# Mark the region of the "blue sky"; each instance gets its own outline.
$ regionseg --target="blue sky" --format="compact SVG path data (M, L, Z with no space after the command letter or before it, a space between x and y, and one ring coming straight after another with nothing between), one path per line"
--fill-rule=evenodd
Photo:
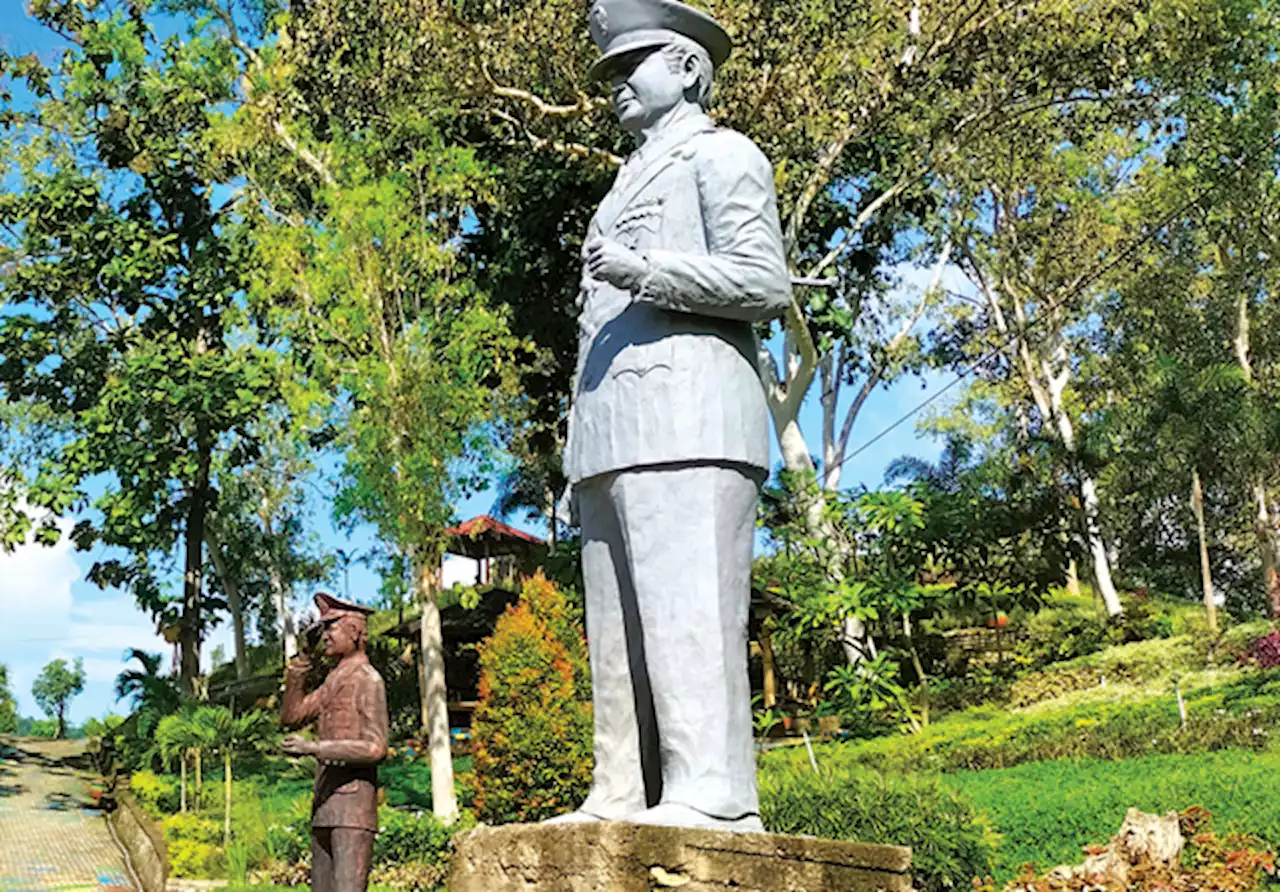
M77 723L112 709L127 713L127 705L115 703L112 682L123 667L122 654L131 647L171 654L171 647L160 639L149 616L136 608L130 594L116 590L104 591L85 581L85 574L95 561L107 557L105 548L79 555L65 540L53 549L30 544L0 558L0 661L9 666L10 683L24 715L40 715L30 693L32 681L45 663L54 658L84 658L88 681L84 693L71 703L70 720ZM947 380L932 374L925 379L906 379L873 395L863 409L851 440L854 449L869 440ZM918 437L912 423L896 429L844 469L842 485L879 485L887 461L906 453L934 459L941 448L934 441ZM27 17L20 0L0 0L0 48L14 55L35 51L48 61L58 53L58 40ZM320 507L309 522L326 549L364 552L375 542L371 529L359 529L349 536L336 529ZM379 584L374 574L361 564L351 563L349 572L350 596L371 601ZM816 451L821 420L816 399L810 399L801 414L801 426ZM457 508L459 519L489 512L496 494L491 490L473 497ZM230 635L225 625L214 630L203 651L206 664L213 649L220 644L230 653ZM298 591L299 607L304 607L310 592ZM776 442L772 444L773 462L778 461ZM516 522L537 532L537 526ZM342 589L341 579L333 588Z

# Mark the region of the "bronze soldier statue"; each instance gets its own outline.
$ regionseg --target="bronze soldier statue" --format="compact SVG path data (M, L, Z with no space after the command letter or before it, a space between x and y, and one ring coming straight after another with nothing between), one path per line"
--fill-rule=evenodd
M316 892L362 892L366 889L377 827L377 763L384 759L389 731L384 681L365 654L369 608L322 593L315 596L326 654L340 660L318 689L308 694L304 691L311 660L303 653L287 665L281 719L283 724L293 728L318 718L317 740L290 735L281 742L285 753L295 756L313 755L317 761L312 820L312 889Z

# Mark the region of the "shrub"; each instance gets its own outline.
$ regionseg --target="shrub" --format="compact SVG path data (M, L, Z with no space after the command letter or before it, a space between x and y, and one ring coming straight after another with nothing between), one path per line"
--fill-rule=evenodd
M171 876L182 878L210 878L222 874L226 870L225 855L218 845L222 840L222 826L217 822L189 812L171 816L163 821L163 829L168 851L168 860Z
M178 783L171 777L157 775L149 770L134 772L130 777L129 788L140 805L154 817L158 818L177 811L180 806L180 792Z
M167 844L169 875L175 878L197 878L201 879L216 878L225 872L226 868L224 855L221 849L216 845L181 838Z
M990 769L1048 760L1083 758L1122 759L1157 753L1198 753L1229 748L1265 749L1280 718L1280 670L1245 675L1231 683L1185 692L1189 721L1183 729L1172 690L1163 696L1086 702L1071 706L1020 713L999 707L977 708L948 716L915 735L886 737L850 744L823 747L820 758L844 765L858 764L890 771ZM802 752L784 756L800 763L808 758Z
M311 801L309 797L296 800L288 812L266 828L264 842L264 847L269 859L285 864L295 864L309 857L311 845Z
M447 866L438 863L420 862L407 862L389 866L375 866L370 873L370 883L408 892L429 892L441 888L447 875Z
M912 847L917 889L923 892L966 887L974 877L989 873L998 838L987 821L975 811L967 798L932 778L889 775L866 769L844 767L816 774L808 767L787 764L767 756L763 761L760 785L762 819L772 832L812 835L871 843L888 843Z
M1258 638L1250 644L1250 657L1261 669L1271 669L1280 668L1280 630L1276 630Z
M460 818L450 825L444 825L429 812L409 812L383 808L379 812L379 833L374 843L373 864L384 867L415 864L437 866L445 872L454 837L474 826L474 819L464 812Z
M473 719L473 774L464 780L474 794L474 804L480 819L492 823L534 821L576 808L587 794L591 769L592 719L586 646L576 612L562 592L540 574L524 582L520 600L499 619L492 636L479 646L479 703Z
M221 824L192 812L187 812L170 816L163 821L163 829L166 841L185 840L209 843L218 843L222 841L223 829Z

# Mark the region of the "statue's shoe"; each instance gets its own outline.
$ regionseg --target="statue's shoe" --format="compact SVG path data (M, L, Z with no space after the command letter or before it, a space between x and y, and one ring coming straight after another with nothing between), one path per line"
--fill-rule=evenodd
M765 832L760 817L754 813L735 819L720 818L707 815L692 808L678 803L661 803L658 805L628 816L625 820L632 823L661 826L699 828L735 832Z
M563 825L600 822L608 819L579 810L570 812L542 821L541 823L549 825Z

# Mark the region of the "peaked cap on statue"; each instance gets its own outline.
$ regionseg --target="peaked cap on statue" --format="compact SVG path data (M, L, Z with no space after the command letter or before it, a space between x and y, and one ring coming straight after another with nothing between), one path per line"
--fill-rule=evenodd
M363 620L373 613L374 609L357 603L341 599L324 592L314 595L314 601L319 611L319 622L329 622L345 616L354 616Z
M714 66L718 68L730 54L732 42L724 28L707 14L676 0L595 0L589 14L589 28L592 39L602 54L592 65L587 74L594 79L608 78L611 64L621 56L637 50L655 48L669 44L678 36L690 39L706 48Z

